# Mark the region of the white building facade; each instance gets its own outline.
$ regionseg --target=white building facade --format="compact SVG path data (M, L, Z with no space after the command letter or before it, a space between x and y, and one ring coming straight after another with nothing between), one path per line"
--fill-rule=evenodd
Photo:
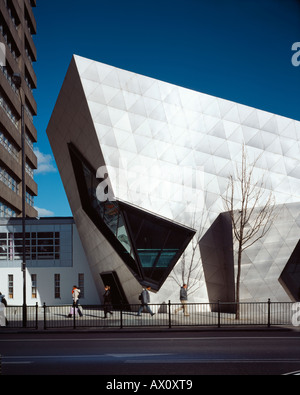
M26 219L26 302L28 306L38 303L39 307L45 303L49 305L57 305L70 304L72 300L72 289L73 285L79 286L83 292L81 304L99 304L100 300L84 253L76 227L72 218L45 218L43 219ZM8 219L0 218L0 292L4 294L9 305L23 305L23 298L22 248L23 244L21 219L13 218Z
M74 55L71 62L47 129L47 133L64 186L98 294L103 294L103 279L110 280L119 291L120 298L135 304L142 285L150 285L155 292L152 302L178 301L179 284L188 280L190 288L190 301L203 302L220 300L234 301L236 266L231 225L227 223L224 197L230 176L236 179L236 168L241 167L241 150L244 145L250 162L259 157L254 169L255 180L266 177L265 190L274 194L277 207L290 214L284 217L279 216L264 239L249 249L242 266L241 300L254 301L271 299L279 301L295 299L296 291L291 292L293 276L282 278L300 237L298 226L298 205L300 201L300 122L243 105L190 90ZM292 270L299 271L297 264Z

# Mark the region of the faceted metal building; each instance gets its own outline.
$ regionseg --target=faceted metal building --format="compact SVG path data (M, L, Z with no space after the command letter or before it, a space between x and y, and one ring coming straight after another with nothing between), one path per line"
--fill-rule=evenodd
M248 251L244 265L241 292L241 300L257 300L272 297L278 300L291 300L292 277L290 257L299 240L298 221L300 202L300 122L126 71L74 55L70 65L47 129L48 136L94 279L100 295L106 282L112 284L120 300L135 304L142 285L149 284L157 293L152 301L159 302L170 300L178 301L178 280L187 277L188 266L193 264L192 277L198 285L196 291L190 301L234 300L235 268L232 233L223 199L229 176L234 175L241 160L241 146L245 144L249 158L256 158L262 153L255 169L256 178L267 174L266 189L274 192L277 204L290 213L288 224L279 215L267 236ZM283 225L286 229L293 224L294 232L288 243L281 231ZM281 241L285 246L278 254L274 253Z

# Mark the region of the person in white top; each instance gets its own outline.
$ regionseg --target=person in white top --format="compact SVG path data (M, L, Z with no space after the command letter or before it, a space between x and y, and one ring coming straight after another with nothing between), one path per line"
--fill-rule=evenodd
M80 296L80 292L81 292L79 288L78 287L74 285L72 290L73 306L74 309L77 309L79 316L82 317L83 315L78 305Z

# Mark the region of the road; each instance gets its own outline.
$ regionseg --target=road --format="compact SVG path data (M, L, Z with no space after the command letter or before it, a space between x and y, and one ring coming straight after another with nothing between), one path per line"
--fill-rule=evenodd
M68 333L18 334L3 334L0 338L0 353L2 357L2 375L92 375L105 376L158 375L162 376L171 375L182 378L195 375L280 375L300 370L300 332L294 331L208 331L206 332L164 332L142 333L129 332L111 333Z

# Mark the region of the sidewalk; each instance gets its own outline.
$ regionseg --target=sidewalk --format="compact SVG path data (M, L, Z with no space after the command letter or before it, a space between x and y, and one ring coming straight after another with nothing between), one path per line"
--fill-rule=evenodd
M162 333L191 332L229 332L236 331L251 332L256 331L269 332L284 332L289 331L300 332L300 327L296 327L292 325L271 325L269 328L267 325L263 324L252 325L235 323L231 325L224 325L219 328L217 324L211 325L195 325L186 323L181 325L177 321L176 326L173 321L170 328L167 324L163 325L158 325L157 322L151 325L147 325L149 318L139 318L138 325L128 325L124 324L122 329L117 319L113 320L109 319L104 321L102 325L98 323L94 327L89 321L89 325L84 325L84 317L80 318L76 318L76 325L74 329L73 324L73 318L66 318L66 326L57 326L52 322L51 326L44 328L44 321L39 319L37 329L34 327L29 327L23 328L21 321L17 327L12 326L0 327L0 334L38 334L63 333L67 334L84 333L155 333L159 332Z
M280 317L266 314L252 315L243 315L237 321L234 314L213 312L209 311L203 312L190 309L190 316L184 316L182 312L175 315L173 309L170 311L165 310L160 312L156 309L156 313L153 317L147 313L142 313L141 317L137 317L136 311L113 310L113 315L108 314L108 318L105 319L103 309L99 306L80 306L84 316L67 317L70 311L70 306L48 306L42 307L32 308L27 315L27 327L23 329L21 309L12 308L7 310L7 316L9 323L9 327L0 327L0 333L25 332L27 333L32 332L36 333L45 332L93 332L97 331L102 332L146 331L178 331L237 330L296 330L300 327L293 327L290 319L290 315L288 311L280 315Z

